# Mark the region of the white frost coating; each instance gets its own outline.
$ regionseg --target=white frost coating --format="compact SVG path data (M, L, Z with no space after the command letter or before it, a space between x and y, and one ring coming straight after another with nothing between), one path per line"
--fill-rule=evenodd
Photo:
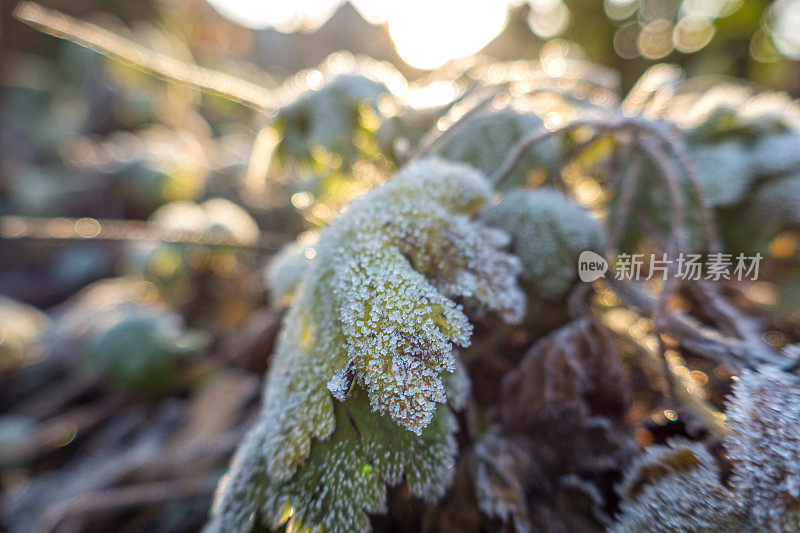
M288 480L309 453L312 439L327 439L335 428L332 397L345 397L351 378L366 390L373 410L387 414L398 424L418 434L430 421L437 404L447 401L441 374L455 370L453 344L467 346L472 329L461 307L449 298L467 297L510 320L521 320L525 298L515 284L520 265L515 258L496 249L507 238L496 230L489 230L470 219L491 198L491 190L483 175L467 166L427 159L404 169L383 186L354 201L343 216L321 233L315 256L302 283L295 305L287 316L265 389L263 424L267 425L265 448L270 476L277 480Z
M368 514L385 511L386 485L406 481L412 495L431 500L441 497L452 479L457 448L454 437L457 421L444 403L449 393L453 406L462 403L469 386L465 370L455 358L453 344L468 346L472 328L461 307L450 298L465 298L510 320L521 320L526 301L515 280L521 266L517 259L497 249L509 241L502 232L485 228L472 219L492 196L484 176L470 167L427 159L404 169L384 185L352 203L346 213L322 233L283 328L267 380L262 416L239 452L222 486L209 528L210 532L247 531L254 504L266 524L275 527L286 522L289 529L320 528L331 532L368 530Z
M267 524L276 527L287 521L287 509L292 511L286 525L288 530L323 529L327 532L346 533L369 530L369 521L366 513L385 513L386 501L385 484L394 485L405 479L412 495L432 501L442 496L452 479L457 448L453 435L457 428L455 418L444 405L438 410L431 423L420 436L397 427L389 418L372 412L365 392L356 386L345 404L336 403L336 430L329 440L315 443L310 456L289 482L264 484L260 509Z
M679 531L787 532L800 530L800 378L773 367L761 367L758 372L745 371L734 385L733 396L726 413L730 431L724 439L725 457L730 464L730 477L724 481L714 458L698 443L672 442L669 447L656 447L636 462L620 488L623 498L620 517L612 532Z
M304 165L320 164L316 159L320 151L338 155L347 168L357 159L358 149L355 138L363 127L363 112L368 108L377 110L378 100L390 94L389 90L383 83L372 78L369 66L365 65L361 72L345 73L332 77L321 87L312 88L300 86L291 103L281 108L274 123L283 135L275 151L281 159L293 159ZM302 81L307 79L304 74Z
M510 107L497 110L484 111L465 123L448 137L436 151L436 155L449 160L467 163L489 175L498 170L513 147L525 134L540 130L544 127L541 119L534 113L520 111ZM555 139L550 139L528 149L505 182L516 186L523 184L530 173L534 171L547 171L557 168L560 155L559 142Z
M523 268L521 279L531 285L535 291L545 298L554 299L563 296L577 277L577 259L583 250L602 251L603 239L602 231L586 210L574 203L566 196L554 190L545 188L534 190L517 190L505 194L500 203L487 209L482 220L489 225L505 230L512 235L512 250L522 260Z
M668 476L679 475L702 464L709 465L714 465L715 461L704 444L681 438L668 439L667 445L656 445L648 447L643 453L634 459L628 468L622 481L617 487L617 492L629 500L636 500L638 492L644 483L651 483Z
M264 457L261 451L263 435L263 428L256 425L247 434L237 450L233 458L227 473L221 479L212 502L211 519L204 529L204 533L227 533L249 531L255 523L255 515L258 505L260 486L257 479L264 471Z
M734 386L734 400L730 403L727 413L730 431L724 442L734 469L730 483L744 503L750 522L760 531L800 531L800 378L771 367L765 367L756 372L745 372Z
M656 483L645 485L634 501L623 500L621 507L621 519L609 529L610 533L664 533L718 531L745 531L738 516L736 504L729 491L720 484L720 473L714 464L709 465L701 465L687 472L665 476Z

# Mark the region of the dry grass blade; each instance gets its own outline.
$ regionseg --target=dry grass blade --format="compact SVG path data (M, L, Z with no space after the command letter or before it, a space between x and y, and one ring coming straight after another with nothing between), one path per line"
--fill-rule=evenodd
M169 80L181 83L269 112L274 112L278 106L276 98L269 90L231 75L183 62L156 51L149 49L93 24L75 19L57 11L45 8L33 2L24 1L19 3L13 14L19 20L45 33L70 41L117 60L121 61Z
M47 218L12 216L1 216L0 221L0 239L80 240L111 241L161 241L179 244L193 244L214 247L246 248L267 251L275 251L287 239L282 235L267 233L262 230L259 242L251 245L237 242L225 236L219 236L196 233L188 230L174 230L166 229L152 222L143 221L84 218Z
M178 499L194 497L209 497L213 492L218 480L216 475L182 480L147 483L139 484L82 495L66 501L53 509L47 514L41 532L58 531L63 520L73 517L86 517L95 514L106 514L110 511L119 510L150 504L160 504Z

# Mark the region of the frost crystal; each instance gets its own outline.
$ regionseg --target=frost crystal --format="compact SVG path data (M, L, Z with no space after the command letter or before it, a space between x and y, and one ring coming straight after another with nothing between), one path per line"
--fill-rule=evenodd
M577 259L583 250L602 251L604 237L602 231L586 210L575 204L566 196L554 190L539 189L513 191L505 194L499 204L486 209L483 221L489 225L505 230L512 235L512 249L524 264L521 279L529 284L539 294L547 299L557 299L566 293L577 277Z
M731 474L725 483L714 457L698 443L672 442L669 447L654 447L636 462L621 486L622 497L621 516L612 531L625 532L650 531L758 531L773 532L796 531L800 528L800 385L800 378L771 367L764 367L757 372L745 371L734 386L734 396L728 405L727 416L730 431L723 442Z
M389 94L389 90L381 83L363 75L353 73L334 76L321 87L302 92L295 101L281 109L274 125L283 136L276 151L281 158L290 158L303 163L316 163L328 158L322 154L335 154L342 158L339 162L349 166L354 161L360 149L364 149L364 137L374 135L379 125L376 119L378 100L382 95Z
M800 529L800 378L766 366L759 372L746 372L734 386L734 398L727 412L730 430L725 442L729 457L733 464L733 473L730 483L737 492L747 511L750 523L765 531L796 531Z
M659 446L648 450L647 454L637 462L623 485L627 487L630 498L622 501L621 508L622 514L618 523L609 530L613 533L655 532L661 533L727 531L743 531L741 521L732 493L721 484L721 474L712 457L702 446L691 443L674 442L667 446ZM639 490L633 491L634 479L643 474L658 481L654 483L645 485Z
M266 521L279 524L288 505L294 524L335 530L366 529L365 512L379 512L384 506L384 483L397 484L404 473L413 494L430 498L439 496L448 484L455 452L455 420L444 405L448 388L463 397L463 379L444 378L459 369L453 353L453 344L468 346L472 328L460 305L450 298L464 298L511 321L521 321L525 297L515 284L520 265L517 259L497 249L508 241L504 234L471 220L492 196L484 176L467 166L427 159L405 168L381 187L353 202L343 216L322 232L295 303L287 317L266 384L263 413L255 431L261 434L257 453L264 456L262 491L258 498ZM223 530L240 528L219 515L240 516L232 510L239 493L255 494L239 486L253 484L252 473L237 474L235 467L230 475L239 480L223 486L215 519Z

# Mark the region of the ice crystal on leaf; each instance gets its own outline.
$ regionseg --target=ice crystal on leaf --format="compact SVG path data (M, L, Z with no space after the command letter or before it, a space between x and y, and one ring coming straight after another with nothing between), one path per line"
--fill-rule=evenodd
M540 295L548 299L554 299L563 296L577 277L577 259L583 250L602 251L604 237L601 229L586 210L574 203L566 196L554 190L540 189L535 190L517 190L505 194L499 204L487 209L483 219L488 225L505 230L512 235L512 249L522 262L523 270L520 277Z
M294 524L335 530L366 529L365 512L378 512L384 507L384 483L397 484L404 475L413 494L430 498L439 496L447 486L455 451L455 421L444 404L449 388L463 397L464 378L446 376L459 371L452 345L468 346L472 328L463 310L452 298L461 298L484 310L498 313L508 321L521 321L525 301L516 283L520 261L497 249L508 241L502 232L484 227L473 219L491 198L491 189L481 173L467 166L428 159L405 168L383 185L353 202L346 212L322 233L283 330L266 383L263 412L255 430L259 445L243 447L222 490L214 521L223 530L244 528L233 518L245 515L234 502L256 498L261 504L261 516L272 525L282 522L284 507L292 507ZM241 462L262 467L236 468ZM263 486L260 492L251 489L253 483Z
M644 457L639 459L623 484L627 489L628 498L621 503L621 519L609 530L613 533L655 532L661 533L727 531L743 531L736 503L730 490L722 485L721 473L713 458L701 445L676 441L670 445L651 448ZM634 486L642 475L656 481L633 491Z
M730 431L723 442L730 475L725 481L715 458L700 444L681 441L672 442L669 447L653 447L635 463L621 486L622 497L621 516L612 531L625 532L650 531L763 531L772 532L797 531L800 526L800 404L800 378L771 367L763 367L757 372L745 371L734 386L734 394L726 412Z
M797 531L800 527L800 378L767 366L759 372L746 372L734 386L734 398L727 412L730 430L725 442L726 449L733 466L733 473L730 482L746 509L750 523L765 531Z

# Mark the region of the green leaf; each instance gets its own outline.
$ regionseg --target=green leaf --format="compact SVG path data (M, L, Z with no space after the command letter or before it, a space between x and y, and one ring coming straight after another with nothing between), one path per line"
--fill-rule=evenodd
M444 404L449 390L463 397L464 378L444 379L458 369L452 345L468 346L472 328L462 308L452 298L464 298L485 311L497 312L508 321L521 321L525 300L515 281L520 268L517 258L498 250L509 241L502 232L484 227L473 219L492 196L484 176L468 166L427 159L405 168L383 185L352 203L343 216L321 233L295 302L286 319L267 381L261 418L238 454L227 482L222 485L212 523L226 531L248 527L241 517L252 515L254 497L267 523L274 524L288 517L304 527L334 530L363 530L367 524L364 512L380 512L386 499L383 483L397 484L405 477L413 494L431 498L441 495L448 483L456 450L452 435L457 426Z

